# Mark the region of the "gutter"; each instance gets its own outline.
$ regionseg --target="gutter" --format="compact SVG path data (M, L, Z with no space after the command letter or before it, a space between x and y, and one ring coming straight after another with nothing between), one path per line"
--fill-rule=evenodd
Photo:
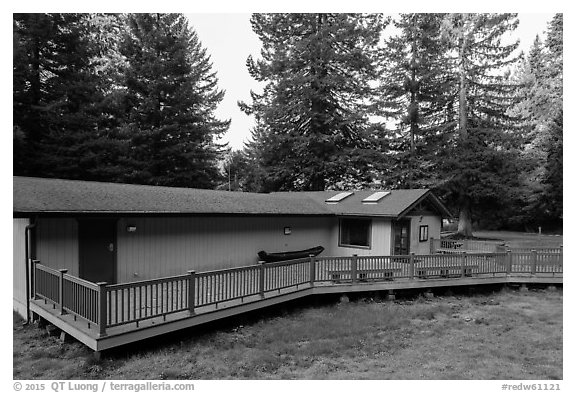
M29 263L32 252L30 238L31 240L31 230L36 227L36 218L32 218L31 223L26 226L25 231L25 264L26 286L26 320L23 325L28 325L30 322L30 289L31 285L30 280L30 263Z

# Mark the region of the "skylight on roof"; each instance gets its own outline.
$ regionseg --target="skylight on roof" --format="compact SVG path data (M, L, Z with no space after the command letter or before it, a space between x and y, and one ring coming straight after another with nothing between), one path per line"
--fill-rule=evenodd
M390 193L389 191L379 191L377 192L376 192L366 198L362 200L362 203L378 203L379 201Z
M325 202L330 204L331 203L337 203L343 200L353 194L355 193L353 192L342 192L340 193L335 195L327 199L326 200Z

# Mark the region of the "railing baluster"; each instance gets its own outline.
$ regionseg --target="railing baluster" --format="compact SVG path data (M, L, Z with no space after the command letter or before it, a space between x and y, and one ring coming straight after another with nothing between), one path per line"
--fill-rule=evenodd
M166 284L170 287L170 293L169 300L170 300L167 307L168 311L170 312L174 311L177 307L174 303L175 299L174 298L174 285L179 281L171 281Z
M231 299L231 285L230 274L229 272L225 272L223 275L225 278L226 295L223 299L224 301L229 299L230 297Z
M206 303L207 291L207 287L205 283L206 279L207 278L203 276L200 278L199 285L201 285L201 296L202 300L201 304L205 304Z
M133 287L135 288L132 288L132 296L131 294L132 302L132 309L133 307L132 314L132 318L135 319L136 319L136 314L137 304L136 299L137 301L136 292L137 287Z
M164 292L164 283L162 282L160 283L159 284L159 288L156 290L160 292L158 293L157 294L158 300L156 300L160 302L160 314L164 314L164 297L165 299Z
M123 287L120 291L121 296L122 294L120 301L121 299L121 303L122 307L120 309L120 318L122 319L121 322L124 322L124 289Z
M208 292L210 296L208 298L208 302L216 301L218 299L215 299L215 288L214 290L215 284L215 276L213 275L211 276L209 276L209 292Z
M158 315L158 300L160 300L160 295L158 293L158 283L154 284L154 285L156 288L156 315Z
M234 297L232 281L233 279L232 272L229 272L225 275L227 276L228 284L228 296L226 300L228 300Z

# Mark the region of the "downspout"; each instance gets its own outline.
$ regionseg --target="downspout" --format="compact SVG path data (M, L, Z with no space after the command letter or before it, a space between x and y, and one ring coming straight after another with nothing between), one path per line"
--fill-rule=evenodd
M25 231L25 264L26 286L26 320L23 325L26 325L30 323L30 285L31 287L30 278L30 268L29 263L30 257L32 253L32 249L30 240L31 238L30 231L36 227L36 218L33 218L31 223L26 226Z

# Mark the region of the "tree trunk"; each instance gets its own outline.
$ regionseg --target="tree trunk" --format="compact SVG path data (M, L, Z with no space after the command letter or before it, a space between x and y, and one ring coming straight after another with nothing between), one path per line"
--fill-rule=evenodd
M465 65L466 39L464 29L460 38L459 46L459 137L460 149L464 148L468 136L467 123L467 94L466 71ZM471 208L471 202L467 194L467 190L465 188L465 184L461 184L462 188L463 197L461 198L458 228L458 234L468 237L472 237Z
M459 127L460 139L463 143L467 138L468 134L467 129L467 95L466 74L466 70L464 64L464 57L466 41L463 37L461 43L459 54L459 112Z
M414 188L415 151L415 136L418 131L419 113L419 108L418 95L419 86L416 79L417 69L420 63L419 60L416 32L417 28L417 14L412 14L411 22L412 24L410 40L411 40L410 81L409 89L410 91L410 103L408 109L408 114L410 126L410 152L408 166L408 174L406 184L407 188Z
M458 229L457 233L464 236L469 237L473 236L472 230L471 213L470 202L468 198L464 198L461 204L459 215Z
M326 156L323 144L319 141L323 139L322 136L328 134L328 126L325 119L327 105L324 99L322 89L320 83L328 74L327 67L321 53L317 53L318 59L318 63L311 63L310 72L312 77L311 84L311 89L314 93L310 102L310 153L316 156L321 162L325 162L330 158ZM308 179L308 185L305 190L308 191L324 191L325 187L326 167L321 164L316 166L315 173ZM316 17L316 23L314 32L317 34L321 31L325 20L325 15L320 13Z

